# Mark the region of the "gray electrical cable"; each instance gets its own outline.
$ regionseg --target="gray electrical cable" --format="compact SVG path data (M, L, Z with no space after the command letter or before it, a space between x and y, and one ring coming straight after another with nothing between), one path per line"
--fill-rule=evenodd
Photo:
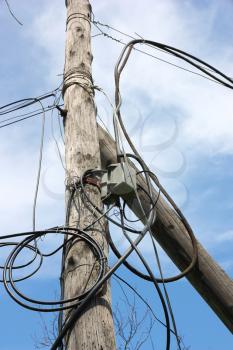
M45 131L45 113L43 105L41 101L39 99L38 102L40 104L43 111L42 117L41 134L40 148L39 155L38 169L37 176L35 191L33 203L33 216L32 221L33 231L35 231L36 227L36 213L37 199L40 181L41 170L43 154L44 137Z

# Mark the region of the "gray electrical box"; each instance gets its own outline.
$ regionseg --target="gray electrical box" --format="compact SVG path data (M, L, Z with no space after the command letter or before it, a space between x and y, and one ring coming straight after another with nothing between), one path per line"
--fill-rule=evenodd
M126 200L129 196L130 197L135 193L137 184L136 183L136 172L134 168L128 164L124 162L125 163L121 163L113 164L109 165L106 172L102 177L101 186L101 198L105 204L110 204L114 203L119 196Z

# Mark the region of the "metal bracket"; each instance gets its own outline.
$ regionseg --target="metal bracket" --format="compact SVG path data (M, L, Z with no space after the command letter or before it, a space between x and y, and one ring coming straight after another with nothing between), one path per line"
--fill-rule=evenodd
M56 105L56 107L60 113L60 114L62 117L66 117L68 112L66 109L62 109L59 105Z

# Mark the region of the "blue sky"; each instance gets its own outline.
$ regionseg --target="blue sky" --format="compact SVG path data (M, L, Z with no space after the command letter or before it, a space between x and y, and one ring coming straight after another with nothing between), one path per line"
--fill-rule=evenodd
M232 92L209 81L170 66L139 53L134 52L123 74L121 84L123 100L124 121L140 151L188 218L199 240L229 275L233 275L233 218L232 214L233 140ZM91 1L96 19L132 35L139 34L144 37L175 46L191 53L214 65L233 78L233 51L232 47L233 17L233 4L231 0L216 1L182 1L174 0L158 1L146 0L142 2L115 0ZM25 97L33 97L56 88L60 83L63 70L65 30L65 1L10 0L11 7L23 24L22 28L12 19L3 1L0 2L0 67L1 86L0 105ZM1 234L32 230L32 205L38 160L41 120L37 117L1 130L0 157L0 186ZM188 282L184 280L168 287L177 321L179 331L190 350L208 350L231 349L233 345L231 335ZM51 115L46 118L46 137L41 185L39 193L37 217L37 228L43 228L64 223L64 175L51 132ZM0 285L1 327L0 350L29 350L35 348L34 334L40 338L42 331L38 314L24 310L10 300ZM93 39L93 74L95 83L106 91L111 99L114 95L113 69L123 46L104 37L98 36ZM47 265L38 276L23 287L27 292L46 298L53 297L57 287L56 280L59 273L59 256ZM158 315L163 318L157 297L152 288L122 269L121 273L152 303ZM111 130L111 109L103 96L96 94L98 113ZM164 349L164 332L160 326L154 325L153 332L156 349ZM161 259L165 274L172 274L176 269L161 251ZM116 282L112 281L114 306L122 297L122 293ZM150 262L153 256L150 244L147 240L141 249ZM154 51L155 56L177 64L177 60L160 52ZM126 42L128 38L109 30L110 34ZM51 238L47 243L50 248L56 243ZM149 341L142 349L152 349ZM55 122L55 135L59 138L58 128ZM143 306L137 301L139 310L143 313ZM45 315L45 320L49 320L50 316ZM171 349L177 349L173 343Z

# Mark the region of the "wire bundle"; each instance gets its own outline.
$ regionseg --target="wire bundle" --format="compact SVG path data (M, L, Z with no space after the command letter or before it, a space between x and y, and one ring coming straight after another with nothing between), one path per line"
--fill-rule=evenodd
M3 271L3 282L7 292L18 304L30 310L42 312L54 312L77 307L82 299L88 294L93 287L78 295L72 298L64 300L52 301L35 300L23 294L16 286L16 282L22 281L31 277L39 270L42 265L44 258L52 256L69 243L75 244L76 240L82 240L88 245L99 262L100 267L97 280L94 285L103 277L105 270L105 260L102 249L94 239L86 232L73 228L61 228L57 227L49 230L23 233L19 234L1 237L1 239L8 239L13 237L26 236L22 241L18 243L12 242L0 243L0 246L6 246L13 245L15 246L6 260L5 265L0 267ZM63 244L50 253L42 253L39 248L34 246L33 243L40 238L48 236L50 234L68 235L71 237ZM33 272L20 278L14 279L13 274L13 270L27 267L35 261L36 257L39 257L38 265ZM20 254L24 254L24 249L30 249L36 253L30 261L24 264L16 266L15 263Z
M180 339L177 332L176 324L168 294L166 288L165 283L172 282L184 277L194 268L197 261L197 243L193 232L189 224L181 211L177 206L173 200L159 182L155 174L149 168L138 152L126 130L121 113L121 109L122 101L120 91L120 78L132 51L137 44L149 45L172 55L188 63L204 73L204 76L209 77L216 82L228 88L233 89L233 83L232 79L207 63L188 53L173 47L160 43L149 40L140 39L136 39L129 42L124 48L121 53L115 68L115 93L114 128L118 161L128 164L131 158L136 159L142 168L148 188L148 197L153 199L152 190L154 185L159 188L159 193L163 194L177 214L184 225L191 240L193 249L192 259L189 266L177 276L168 278L164 278L157 250L155 244L150 226L148 231L151 239L160 275L159 279L154 277L147 264L144 258L136 246L134 247L137 254L148 272L148 276L142 273L125 261L125 266L138 276L149 281L153 282L157 290L156 283L162 283L168 310L164 311L166 322L167 330L170 329L169 321L166 316L169 310L178 347L180 350ZM133 153L134 154L125 154L121 133L123 134ZM170 336L167 331L167 336L166 349L170 348ZM115 254L119 257L119 253L110 241L110 244ZM133 247L134 245L129 236L124 232L126 238ZM135 194L143 211L142 203L137 193ZM122 215L122 222L125 217L124 212ZM161 298L162 305L164 303Z
M3 119L0 120L0 129L31 118L45 113L52 110L57 107L54 104L44 107L41 101L53 97L55 97L58 90L59 89L57 89L53 91L35 98L30 98L18 100L0 107L0 117L16 112L34 105L35 104L39 104L40 106L41 107L32 111L16 115Z
M130 41L123 49L115 69L115 104L113 118L116 146L118 162L128 165L137 162L140 169L136 174L144 178L147 188L137 187L134 194L142 213L140 219L143 223L141 230L133 227L134 221L127 218L126 211L127 203L120 198L110 207L99 208L90 198L87 186L93 186L95 182L87 181L88 178L101 179L101 171L94 169L87 170L80 178L73 181L72 186L66 186L69 193L69 199L67 205L66 223L64 227L57 227L46 230L22 233L0 237L0 247L12 246L13 248L4 265L0 267L3 272L2 281L8 293L17 303L26 308L34 311L47 312L59 311L59 334L51 349L62 348L63 340L73 327L83 311L108 279L123 265L137 276L153 283L160 300L165 318L165 323L161 322L166 328L166 350L170 350L170 339L171 333L176 336L177 346L181 350L180 338L178 334L174 316L165 283L177 281L187 275L195 266L197 259L197 245L195 237L191 228L183 214L139 154L126 130L121 113L120 77L124 68L135 45L140 44L150 45L181 59L190 64L215 81L228 88L233 89L232 79L205 62L185 52L173 47L149 40L139 39ZM98 276L91 285L81 293L70 298L64 299L64 283L61 277L61 299L53 301L37 300L25 295L17 287L15 283L28 279L38 272L45 258L52 256L63 249L62 268L62 275L64 271L64 263L68 253L72 246L77 245L80 241L85 242L94 255L98 265ZM177 276L166 278L163 275L161 264L151 228L156 219L156 207L161 194L165 197L179 217L186 228L193 247L193 254L189 266ZM129 246L123 254L119 252L110 233L108 233L108 240L111 248L118 260L111 268L106 267L106 258L103 248L91 234L97 224L103 219L115 225L122 230L123 235ZM147 234L150 236L160 277L155 276L150 266L141 252L138 246ZM55 233L64 236L64 243L51 252L46 254L39 249L37 242L41 238ZM54 95L48 94L36 99L21 100L11 104L0 107L0 116L20 109ZM83 206L89 210L93 217L93 221L84 228L80 229L80 217ZM127 260L132 253L136 253L148 273L143 273L131 264ZM29 266L37 260L37 266L33 271L19 278L14 278L14 272ZM17 266L16 259L27 250L33 251L33 257L26 263ZM71 209L76 211L79 216L75 227L69 227ZM148 210L145 210L140 198L140 189L148 199ZM132 153L125 153L122 134L132 149ZM31 114L18 117L13 123L34 116ZM117 207L117 214L113 220L111 213ZM71 309L64 319L63 310ZM10 120L6 119L2 127L8 125ZM24 237L20 242L16 242L15 238ZM135 239L130 238L133 232ZM161 284L164 292L162 292L159 284ZM158 187L158 194L154 189Z

